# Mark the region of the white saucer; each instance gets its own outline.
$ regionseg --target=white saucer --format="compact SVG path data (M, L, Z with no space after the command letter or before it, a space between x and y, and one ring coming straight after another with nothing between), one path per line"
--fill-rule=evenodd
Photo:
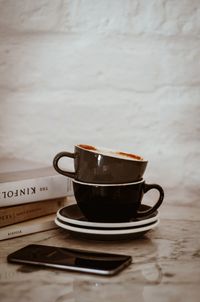
M133 227L118 229L99 229L82 227L78 227L62 222L59 218L55 218L55 221L56 225L77 235L88 238L99 240L97 239L104 240L114 240L125 239L133 237L135 238L141 236L148 231L156 227L159 223L159 219L153 222L146 225L146 224L142 226Z
M76 203L71 205L69 205L62 208L57 211L57 217L61 222L70 224L73 226L80 226L89 228L112 229L120 229L130 227L142 226L154 222L158 220L158 212L156 211L152 214L148 216L141 218L137 218L133 220L126 222L115 223L111 223L93 222L89 221L85 218ZM141 210L146 210L151 207L146 205L142 205L140 209Z

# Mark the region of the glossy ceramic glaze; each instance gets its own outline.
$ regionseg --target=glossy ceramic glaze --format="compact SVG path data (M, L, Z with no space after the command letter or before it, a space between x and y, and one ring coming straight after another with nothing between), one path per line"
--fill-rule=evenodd
M108 229L97 229L93 228L93 229L90 228L73 226L67 223L62 222L62 221L57 218L55 218L55 224L60 227L71 232L75 235L82 236L89 239L100 240L121 240L131 238L137 238L142 236L147 232L151 230L156 227L159 223L159 219L147 225L143 225L143 226L119 229L112 230Z
M162 187L156 184L146 184L144 180L138 182L123 184L105 184L91 184L80 182L73 180L73 184L74 194L75 198L80 209L85 216L89 221L102 222L123 222L128 221L133 218L138 217L149 215L159 208L162 202L163 202L164 194ZM145 211L140 212L139 209L141 205L142 199L144 194L151 189L155 189L159 191L159 197L154 206L149 209Z
M68 205L58 210L56 215L58 219L65 223L80 227L94 228L109 229L118 229L134 227L140 226L154 222L158 220L159 214L158 216L158 211L156 211L149 215L147 215L143 217L138 217L134 218L127 222L110 223L94 222L88 221L88 220L83 214L80 210L77 204L76 203L74 204ZM150 206L143 204L142 204L139 210L144 211L150 208Z
M85 145L76 145L75 148L74 153L66 152L61 152L56 155L53 162L54 167L57 172L69 177L73 178L76 180L89 183L104 183L102 184L111 183L124 183L137 181L142 179L147 165L147 161L140 156L133 154L111 150L109 149L97 148L93 146ZM61 157L68 157L74 159L74 172L64 170L59 167L58 163Z

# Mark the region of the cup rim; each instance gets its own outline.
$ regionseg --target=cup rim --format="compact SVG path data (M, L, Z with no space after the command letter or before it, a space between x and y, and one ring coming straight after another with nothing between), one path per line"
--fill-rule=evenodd
M138 181L125 183L92 183L84 182L74 179L72 179L72 182L83 185L88 186L101 187L99 186L104 187L120 187L132 185L137 185L137 184L145 182L145 181L146 180L142 179Z
M88 152L96 153L97 154L101 154L108 157L114 157L114 158L126 160L138 162L142 162L147 163L148 161L146 160L141 156L137 154L126 152L121 151L113 149L103 147L93 146L95 145L83 144L76 144L75 147L79 147L78 148ZM91 150L83 147L81 146L86 146L91 147ZM108 154L104 154L105 151L105 153L108 152L109 154L109 151L111 155ZM120 153L123 155L124 153L124 157L120 156ZM130 155L134 156L132 157L132 159ZM140 159L136 158L139 157L140 157ZM117 157L118 152L119 154ZM94 150L92 149L93 147L94 149ZM135 155L135 159L134 157Z

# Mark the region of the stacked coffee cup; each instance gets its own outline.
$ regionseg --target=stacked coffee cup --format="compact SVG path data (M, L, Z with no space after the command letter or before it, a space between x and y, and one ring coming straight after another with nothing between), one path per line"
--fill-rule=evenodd
M164 196L164 192L161 186L157 184L147 184L143 177L148 162L140 156L124 152L119 152L112 150L89 145L79 144L74 147L74 153L64 151L57 154L54 159L53 164L57 172L71 178L73 182L74 195L78 206L83 214L89 221L106 223L125 222L132 220L139 217L146 217L156 211L160 206L163 201ZM153 206L141 211L141 205L144 193L152 189L156 189L159 193L158 199ZM64 157L74 158L74 172L64 170L58 166L59 160Z

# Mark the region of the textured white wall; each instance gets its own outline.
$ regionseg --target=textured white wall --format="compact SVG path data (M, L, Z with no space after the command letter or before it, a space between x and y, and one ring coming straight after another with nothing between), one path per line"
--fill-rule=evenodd
M75 143L86 143L138 153L146 157L149 161L145 177L150 182L160 183L166 190L166 202L185 203L192 203L199 206L200 189L199 185L200 173L199 165L200 161L200 29L200 0L131 0L54 0L0 0L0 155L6 154L50 162L55 154L62 150L72 150Z

